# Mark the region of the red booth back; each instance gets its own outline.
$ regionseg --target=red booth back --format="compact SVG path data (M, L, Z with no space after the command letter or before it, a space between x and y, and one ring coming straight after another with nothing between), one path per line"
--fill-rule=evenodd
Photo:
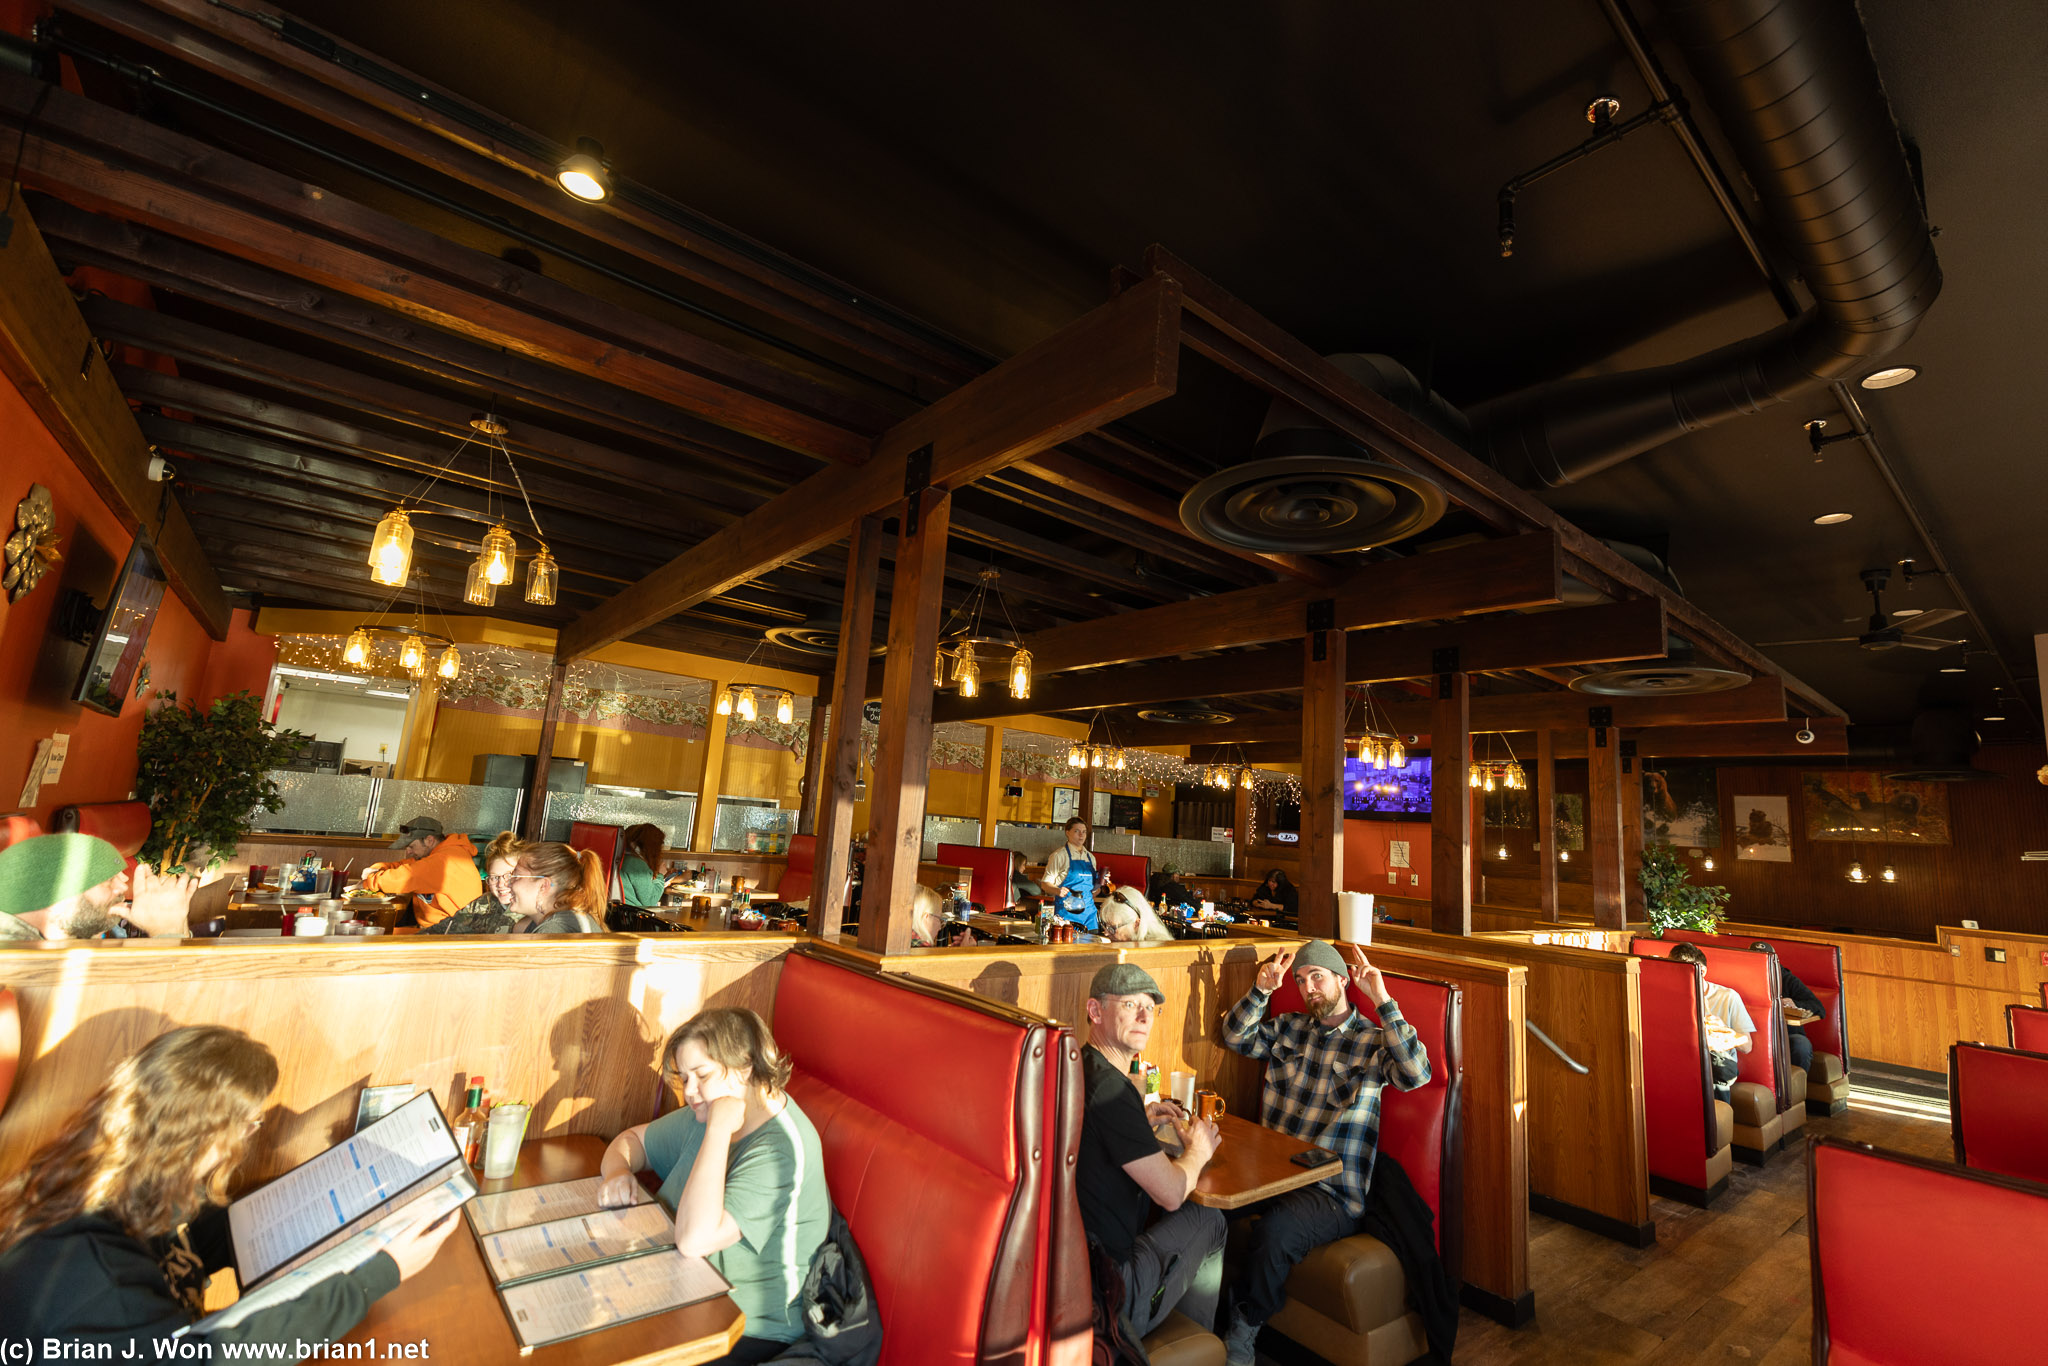
M131 872L141 848L147 839L152 825L152 814L147 802L131 801L66 806L56 811L51 819L54 832L76 832L96 836L110 843L128 860Z
M1711 1076L1705 1044L1699 978L1689 965L1645 952L1640 969L1642 1064L1645 1091L1649 1166L1653 1174L1694 1189L1706 1188L1706 1159L1717 1149Z
M1902 1366L1973 1366L2042 1359L2039 1321L2024 1307L2048 1302L2048 1259L2014 1250L2048 1246L2048 1189L1829 1138L1814 1143L1808 1155L1809 1217L1813 1302L1812 1361L1832 1366L1898 1363ZM1901 1256L1908 1256L1920 1273L1902 1271Z
M1970 1043L1951 1045L1949 1091L1956 1162L1974 1169L2048 1183L2048 1055Z
M773 894L777 900L788 902L806 901L813 895L816 836L808 834L795 834L790 840L785 871Z
M2009 1030L2009 1044L2014 1049L2048 1053L2048 1008L2011 1004L2006 1007Z
M980 904L990 913L998 913L1010 905L1009 873L1010 855L1007 849L949 843L941 843L936 846L936 861L944 867L967 867L972 870L969 899Z
M1386 986L1428 1052L1432 1080L1413 1092L1401 1092L1389 1084L1381 1094L1380 1151L1394 1156L1435 1215L1439 1252L1454 1285L1460 1274L1461 1193L1459 1107L1462 1089L1462 993L1449 983L1386 972ZM1269 1016L1301 1012L1302 999L1290 975L1268 1002ZM1377 1018L1373 1007L1354 982L1346 984L1351 1003L1370 1018ZM1354 962L1359 951L1352 945L1341 944L1338 951Z
M1048 1283L1043 1159L1048 1057L1055 1031L994 1007L976 1008L943 989L923 990L886 975L854 970L800 952L785 958L776 994L774 1033L796 1069L789 1088L821 1134L828 1184L867 1261L885 1331L883 1366L952 1366L981 1361L1027 1364L1042 1333Z
M44 833L39 823L30 817L20 816L0 816L0 850L21 840L38 836Z
M568 843L571 848L595 853L602 867L605 883L609 888L615 875L618 861L618 848L623 826L577 821L572 823Z
M1825 1007L1825 1019L1804 1026L1805 1034L1817 1050L1838 1054L1846 1070L1849 1063L1847 1004L1839 946L1800 940L1768 938L1760 940L1774 948L1783 971L1789 971L1810 989ZM1745 948L1757 938L1722 934L1708 935L1690 931L1666 930L1664 938L1732 948Z
M4 1113L19 1064L21 1048L21 1033L18 1001L14 992L5 986L0 986L0 1113Z
M1142 894L1148 885L1150 857L1131 854L1098 853L1094 856L1100 868L1110 873L1119 886L1135 886Z
M1740 1055L1737 1080L1756 1083L1772 1091L1781 1112L1789 1104L1784 1074L1789 1066L1789 1048L1782 1019L1775 957L1743 947L1730 948L1708 943L1698 945L1707 960L1707 980L1736 992L1742 999L1755 1027L1750 1051ZM1639 956L1668 957L1674 942L1637 935L1630 949Z

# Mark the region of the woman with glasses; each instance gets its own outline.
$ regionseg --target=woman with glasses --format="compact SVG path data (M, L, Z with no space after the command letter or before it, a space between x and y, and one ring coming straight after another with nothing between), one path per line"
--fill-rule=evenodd
M507 931L513 934L562 934L602 932L607 899L607 880L596 853L555 842L540 842L525 846L510 877L511 908L516 918Z
M520 854L530 846L527 842L511 832L502 832L490 842L483 854L484 876L483 893L452 916L422 930L422 934L491 935L508 933L520 917L511 907L513 877Z
M199 1319L208 1276L234 1262L225 1208L232 1176L245 1155L280 1073L270 1049L236 1029L198 1025L165 1032L118 1066L85 1106L0 1189L0 1342L62 1342L78 1356L149 1362L160 1360L157 1348ZM190 1341L185 1354L213 1355L212 1342L263 1344L247 1354L293 1359L352 1330L374 1301L426 1267L459 1221L452 1217L402 1237L357 1269L318 1281L289 1302L254 1312L239 1324Z

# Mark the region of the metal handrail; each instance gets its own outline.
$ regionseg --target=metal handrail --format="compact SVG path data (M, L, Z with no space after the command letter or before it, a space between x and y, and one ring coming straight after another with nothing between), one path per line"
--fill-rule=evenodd
M1525 1020L1525 1028L1562 1061L1568 1067L1577 1074L1586 1075L1590 1073L1590 1068L1574 1059L1568 1054L1540 1028L1531 1021Z

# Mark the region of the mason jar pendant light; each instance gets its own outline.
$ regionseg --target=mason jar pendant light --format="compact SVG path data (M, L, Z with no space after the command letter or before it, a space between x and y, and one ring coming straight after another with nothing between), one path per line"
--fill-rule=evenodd
M1012 698L1016 700L1024 700L1029 698L1031 691L1031 674L1032 654L1027 650L1019 649L1012 658L1009 679L1009 690Z
M776 709L776 720L782 724L793 724L794 717L793 696L788 693L782 693L778 698Z
M413 539L413 532L407 512L400 507L385 514L374 532L368 561L373 581L386 586L399 587L404 585L408 577Z
M973 698L978 696L980 673L978 664L971 652L972 646L963 646L963 654L956 663L955 677L959 687L960 695L964 698Z
M486 532L480 545L478 565L483 577L494 587L502 586L513 579L516 560L516 546L512 536L502 523Z
M472 605L488 607L494 605L497 590L496 585L490 582L484 571L484 558L480 555L470 566L465 576L464 601Z
M987 662L995 668L1003 648L1011 652L1004 674L1012 698L1020 700L1030 697L1032 678L1032 654L1023 646L997 584L1000 572L991 567L980 572L978 584L966 600L949 616L940 631L933 667L933 687L958 686L961 697L978 697L984 656L977 646L988 650ZM1000 610L1011 635L1007 638L983 634L982 617L991 599Z
M715 703L715 711L718 716L730 716L734 709L734 694L729 686L720 690Z
M474 606L494 606L496 589L514 581L518 554L516 539L496 508L495 460L500 454L505 458L537 546L524 593L526 602L546 606L557 602L560 568L546 543L513 458L503 439L509 429L488 412L472 415L469 424L475 434L465 438L425 486L407 498L416 505L395 507L380 520L372 539L368 562L374 582L393 587L403 586L409 573L413 534L411 518L427 514L475 517L474 513L424 508L417 504L473 441L482 446L489 456L485 482L486 497L482 520L498 519L482 536L477 555L465 580L464 601Z
M455 645L450 644L440 654L437 666L437 674L443 679L453 680L458 677L460 670L460 653Z
M531 604L546 606L556 604L559 568L548 546L543 543L537 551L530 565L525 596L525 601Z
M345 663L353 667L366 667L373 647L368 631L359 626L348 636L344 649L343 659Z
M740 719L747 722L753 722L757 719L758 711L756 695L751 687L742 687L738 692L735 704L736 712Z
M408 636L401 649L400 658L401 666L414 676L418 676L424 665L424 650L417 636Z

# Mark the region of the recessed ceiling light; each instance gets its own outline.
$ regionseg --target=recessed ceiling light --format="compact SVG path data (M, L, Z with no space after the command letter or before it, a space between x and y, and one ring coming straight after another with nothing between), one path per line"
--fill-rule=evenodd
M612 185L600 144L593 139L579 138L576 152L564 160L557 168L557 183L564 191L581 200L588 202L602 201L611 195Z
M1906 609L1894 609L1892 613L1893 617L1903 618L1916 616L1921 614L1924 609L1916 609L1908 608Z
M1895 387L1907 383L1918 376L1918 368L1909 365L1884 368L1874 372L1860 380L1861 387L1873 390Z
M1944 666L1938 671L1947 674L1959 674L1967 672L1967 668L1959 666Z
M1982 718L1986 722L2002 722L2006 720L2006 717L2002 715L1988 715Z
M1816 516L1813 520L1813 524L1824 526L1840 524L1853 519L1854 514L1845 512L1832 512Z

